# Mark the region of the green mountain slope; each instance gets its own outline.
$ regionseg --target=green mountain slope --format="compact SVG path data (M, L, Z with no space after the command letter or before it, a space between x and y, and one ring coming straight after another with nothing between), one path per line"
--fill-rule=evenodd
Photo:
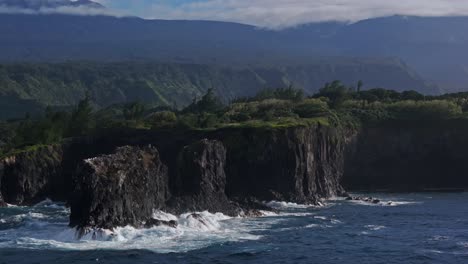
M187 64L129 63L71 63L49 64L10 64L0 65L0 119L11 118L24 116L26 112L35 113L46 106L67 107L75 104L89 92L97 108L105 107L117 103L140 101L152 106L184 106L190 103L194 98L204 94L207 89L213 88L225 102L238 97L253 95L261 89L283 87L291 85L303 89L309 94L316 92L324 83L339 79L348 85L355 84L359 80L364 80L367 88L382 87L401 91L412 89L429 93L434 92L418 76L414 74L403 64L395 60L376 60L342 59L335 58L326 60L317 61L304 65L270 66L229 67L209 65Z

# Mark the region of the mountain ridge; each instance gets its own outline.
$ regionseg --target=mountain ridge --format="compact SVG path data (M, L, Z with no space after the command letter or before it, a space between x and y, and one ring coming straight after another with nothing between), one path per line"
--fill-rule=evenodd
M429 82L437 84L447 92L467 89L468 77L467 68L468 55L465 51L468 41L468 34L464 30L468 25L468 17L405 17L397 16L364 20L352 24L337 22L314 23L278 31L259 28L242 24L226 22L175 20L149 20L133 17L124 17L120 18L101 15L85 16L50 14L46 15L0 14L0 33L2 37L0 44L0 62L60 62L74 60L107 61L147 61L228 65L247 65L258 64L262 65L291 64L304 64L325 57L400 58Z

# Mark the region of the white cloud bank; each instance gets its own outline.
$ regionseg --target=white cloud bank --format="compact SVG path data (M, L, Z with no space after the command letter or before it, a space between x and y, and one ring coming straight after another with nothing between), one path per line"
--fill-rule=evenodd
M18 8L4 6L0 5L0 13L7 14L60 14L83 15L102 15L119 16L123 16L123 14L111 10L99 9L83 7L69 7L47 8L40 8L39 10L35 10Z
M158 19L210 20L236 22L277 29L313 22L332 21L338 21L353 22L370 18L395 15L422 16L459 16L468 15L468 0L197 0L193 2L174 4L174 0L93 0L110 8L105 9L98 9L82 7L62 7L54 9L44 8L37 11L13 9L0 6L0 13L60 13L90 15L101 14L119 16L130 15ZM129 9L125 10L111 9L113 1L125 2Z
M324 21L347 21L352 22L370 18L395 15L434 16L447 16L468 15L468 0L207 0L174 6L169 3L170 0L158 0L142 15L148 18L179 19L200 19L238 22L272 28L283 28L306 23ZM140 0L133 0L136 4Z

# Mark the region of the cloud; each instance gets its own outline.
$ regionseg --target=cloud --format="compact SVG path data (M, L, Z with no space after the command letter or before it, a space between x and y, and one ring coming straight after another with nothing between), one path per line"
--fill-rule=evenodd
M69 2L73 2L78 0L47 0L40 2L34 2L37 0L26 0L22 2L15 2L11 0L0 0L0 13L9 13L32 14L57 14L55 13L64 14L87 15L104 15L121 16L121 12L118 12L114 10L102 8L96 8L96 6L88 5L73 6L69 5ZM107 2L104 0L94 1L100 3Z
M12 7L0 6L0 13L7 14L60 14L83 15L101 15L120 16L124 16L117 12L110 10L102 10L90 8L82 7L68 7L46 8L41 8L37 10L18 8Z
M42 8L36 11L3 7L0 4L0 13L59 13L89 15L96 15L100 14L118 16L131 15L154 19L212 20L244 23L268 28L279 29L313 22L334 21L353 22L370 18L395 15L434 16L445 16L468 15L468 1L464 0L94 0L109 8L103 9L98 9L83 7Z
M267 28L283 28L311 22L332 21L341 21L352 22L370 18L395 15L434 16L445 16L468 15L468 1L462 0L203 0L175 5L166 0L156 1L141 15L148 18L177 19L195 19L227 21L245 23ZM137 0L133 2L142 2Z

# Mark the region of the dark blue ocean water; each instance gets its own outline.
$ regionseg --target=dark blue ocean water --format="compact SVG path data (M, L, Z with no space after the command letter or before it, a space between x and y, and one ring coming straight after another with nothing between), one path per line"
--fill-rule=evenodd
M231 218L204 213L205 223L201 224L187 215L179 217L180 225L176 230L157 228L150 230L136 230L132 228L122 228L111 234L99 236L98 241L89 238L79 241L75 240L74 233L66 227L68 210L61 206L46 202L34 207L12 207L0 210L0 263L341 263L422 263L468 263L468 194L445 194L426 193L422 194L372 194L384 201L383 206L339 200L329 201L321 208L281 203L273 204L282 210L280 214L250 219ZM174 217L160 213L160 217Z

